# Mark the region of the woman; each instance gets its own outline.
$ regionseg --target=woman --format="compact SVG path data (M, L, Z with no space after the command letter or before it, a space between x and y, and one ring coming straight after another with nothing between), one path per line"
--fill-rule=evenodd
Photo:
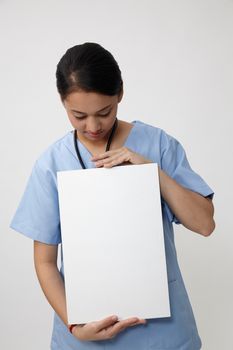
M34 260L36 272L42 289L48 301L55 311L53 331L51 342L51 349L128 349L141 350L150 349L197 350L201 348L201 344L192 310L178 265L174 242L172 222L183 225L190 230L208 237L216 227L213 218L214 211L212 201L214 193L201 177L191 169L182 146L177 140L161 129L139 121L128 122L117 119L117 107L123 96L123 83L119 67L111 53L98 44L88 42L68 49L59 62L56 70L57 86L60 97L74 131L69 132L45 150L35 162L23 196L11 223L10 227L34 240ZM61 255L61 270L57 266L57 249L61 241L56 171L98 167L111 167L123 164L143 164L151 162L158 163L162 206L162 210L171 313L171 317L145 320L134 317L129 319L118 321L116 315L111 315L102 320L81 325L67 325L67 319L64 281L63 260Z

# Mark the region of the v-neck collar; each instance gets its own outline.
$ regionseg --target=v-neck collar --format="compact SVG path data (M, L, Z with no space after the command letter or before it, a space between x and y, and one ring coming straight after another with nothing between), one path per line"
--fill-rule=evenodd
M92 156L92 155L89 151L79 139L77 139L80 153L83 160L85 164L88 168L91 167L91 168L95 167L94 163L90 160ZM72 129L69 134L69 148L70 150L77 160L78 164L79 162L76 152L74 147L73 140L74 133ZM134 125L133 126L130 130L125 141L124 142L123 146L126 147L130 144L130 140L135 131L136 125L137 125L137 121L133 120L135 121L130 122Z

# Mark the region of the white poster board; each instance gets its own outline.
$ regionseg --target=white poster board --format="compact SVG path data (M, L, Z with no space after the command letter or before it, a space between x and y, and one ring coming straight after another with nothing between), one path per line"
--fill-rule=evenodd
M77 323L85 323L99 320L114 314L120 319L131 317L149 318L166 317L170 316L170 311L162 218L158 170L156 162L151 164L117 166L109 169L103 168L94 168L82 170L61 171L57 172L62 241L63 248L64 270L68 320L68 324Z

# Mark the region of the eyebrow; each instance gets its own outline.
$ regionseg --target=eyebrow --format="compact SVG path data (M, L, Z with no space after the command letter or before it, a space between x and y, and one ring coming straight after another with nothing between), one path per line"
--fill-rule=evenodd
M97 113L102 111L111 106L111 104L107 106L96 112ZM85 112L83 112L71 109L73 110L70 111L78 113L85 114Z

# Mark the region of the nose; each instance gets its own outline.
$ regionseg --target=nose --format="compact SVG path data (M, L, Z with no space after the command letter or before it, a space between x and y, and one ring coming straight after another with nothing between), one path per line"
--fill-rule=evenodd
M87 132L94 134L98 134L101 130L101 126L99 122L96 118L90 118L87 123L86 128Z

